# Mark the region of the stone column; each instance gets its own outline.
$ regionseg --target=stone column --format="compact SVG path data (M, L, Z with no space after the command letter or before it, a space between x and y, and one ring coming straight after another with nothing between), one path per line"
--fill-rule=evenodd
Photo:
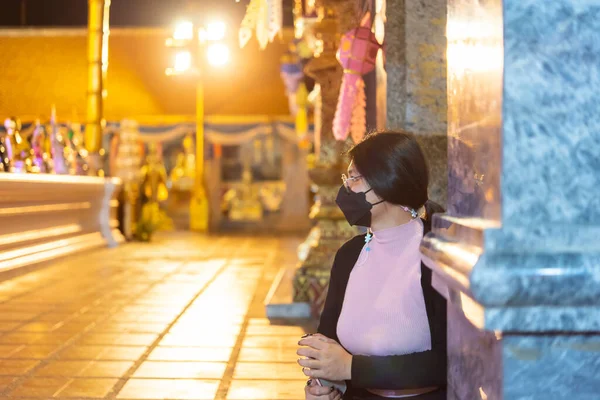
M422 249L435 273L437 287L449 298L449 400L498 399L595 399L600 391L600 250L600 124L598 119L600 84L600 5L599 1L557 0L550 3L542 0L450 0L448 19L449 184L449 215L438 217L434 231L425 240Z
M281 207L281 216L280 221L277 226L277 231L282 232L305 233L310 229L310 221L308 217L309 209L309 197L308 193L309 183L309 179L307 169L307 149L304 145L286 140L283 144L282 166L283 174L283 179L285 183L285 191Z
M447 126L446 81L446 0L417 1L413 0L377 0L377 8L386 10L385 40L386 44L385 65L387 76L387 129L401 129L418 135L429 162L431 175L430 198L442 205L446 205L446 151L447 147L446 134Z
M314 316L319 315L323 306L329 281L331 264L338 248L357 232L349 225L334 201L341 184L341 175L347 167L341 155L349 143L335 141L332 129L342 76L342 69L335 56L340 40L341 34L359 25L356 1L327 1L324 18L315 27L316 34L323 42L323 52L307 64L305 72L320 85L320 110L315 114L320 115L321 134L319 150L315 167L309 171L310 178L319 187L318 200L309 216L317 222L309 237L309 242L316 239L295 275L294 284L294 302L310 302Z

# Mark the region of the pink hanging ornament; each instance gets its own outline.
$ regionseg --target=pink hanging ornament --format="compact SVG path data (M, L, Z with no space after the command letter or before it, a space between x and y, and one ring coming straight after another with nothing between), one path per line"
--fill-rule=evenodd
M356 75L349 75L345 74L343 78L336 111L333 123L333 133L336 140L342 141L347 138L350 130L350 125L358 90L358 81L363 79Z
M360 143L363 139L366 133L366 99L365 86L364 82L361 78L357 83L357 96L351 120L350 135L354 143L356 144Z
M340 63L344 69L344 73L341 86L336 113L333 124L333 132L336 139L340 141L346 140L350 132L352 116L355 109L355 105L359 91L363 92L362 96L364 97L364 82L362 78L363 75L372 71L375 67L377 54L381 47L374 34L371 30L372 25L370 14L368 11L363 18L359 27L351 30L344 35L341 40L337 56Z

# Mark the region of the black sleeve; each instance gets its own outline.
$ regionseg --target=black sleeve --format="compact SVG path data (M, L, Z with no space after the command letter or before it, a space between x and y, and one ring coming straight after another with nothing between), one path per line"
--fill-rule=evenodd
M447 320L446 299L431 286L431 271L423 265L422 270L422 285L424 297L430 328L432 344L432 349L427 351L397 356L353 356L351 376L352 386L357 388L388 389L392 390L424 388L434 386L447 386Z
M337 252L332 266L327 295L322 313L320 317L319 325L317 331L325 336L338 341L337 334L337 324L341 310L344 293L340 290L342 277L340 273L341 266L339 261L340 257L340 251Z

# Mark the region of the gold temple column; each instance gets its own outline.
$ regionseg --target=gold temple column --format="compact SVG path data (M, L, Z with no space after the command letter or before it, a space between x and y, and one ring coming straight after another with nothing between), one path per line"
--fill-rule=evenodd
M209 229L209 221L210 207L206 190L204 168L204 113L204 88L203 77L201 76L198 81L196 91L196 160L196 168L195 175L194 190L190 206L190 230L197 232L206 233Z
M105 123L103 105L106 95L105 82L108 65L109 12L111 0L88 0L88 78L87 101L87 120L85 132L85 147L89 154L90 175L104 175L101 163L102 149L102 136Z
M294 278L294 302L309 302L315 317L321 312L329 282L331 265L337 249L347 240L357 233L347 222L335 202L336 195L342 183L341 175L345 170L346 166L341 154L350 146L350 142L340 142L335 139L333 133L333 124L343 72L341 66L336 58L336 54L342 34L357 26L360 20L358 4L360 0L330 0L324 2L323 18L314 26L315 37L322 42L322 52L305 66L305 73L313 78L320 87L320 99L317 103L320 108L315 114L320 120L314 122L321 125L321 134L315 166L309 172L310 179L318 186L318 199L309 216L318 222L307 240L318 236L317 242L312 245L297 271Z

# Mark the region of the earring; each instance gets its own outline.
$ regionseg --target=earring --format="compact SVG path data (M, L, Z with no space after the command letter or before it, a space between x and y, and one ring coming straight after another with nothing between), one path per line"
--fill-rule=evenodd
M367 245L366 250L368 253L371 250L369 244L372 240L373 235L372 232L371 228L368 228L367 233L365 237L365 244Z
M406 212L410 213L412 217L413 218L417 218L418 214L418 212L414 209L403 206L400 207Z

